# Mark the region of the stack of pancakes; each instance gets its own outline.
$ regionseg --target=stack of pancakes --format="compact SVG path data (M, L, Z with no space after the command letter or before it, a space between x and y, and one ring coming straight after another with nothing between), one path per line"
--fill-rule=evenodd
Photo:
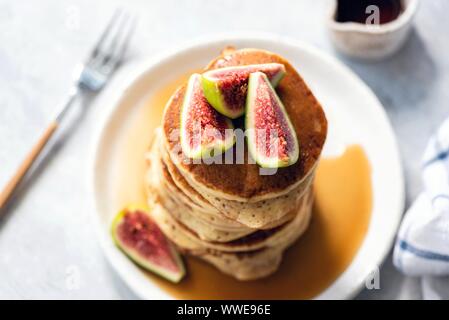
M173 95L166 107L161 127L157 131L147 156L148 170L146 182L151 215L168 238L184 252L201 258L211 263L223 272L242 280L261 278L274 272L279 266L283 251L289 246L307 229L311 216L313 200L312 187L315 168L325 140L327 131L327 122L321 107L294 68L284 59L270 52L254 49L228 50L210 64L206 70L224 67L275 62L285 64L286 73L276 90L284 104L296 131L300 147L299 161L289 167L277 169L274 175L261 175L260 167L248 160L247 148L245 144L245 164L194 163L186 160L179 145L180 111L185 91L185 86L180 87Z

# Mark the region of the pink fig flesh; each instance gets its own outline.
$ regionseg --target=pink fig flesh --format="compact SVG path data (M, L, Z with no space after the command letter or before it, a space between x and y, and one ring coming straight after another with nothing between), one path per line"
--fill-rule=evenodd
M120 212L114 220L112 227L112 234L117 246L135 262L142 267L156 273L165 278L173 282L179 282L184 275L185 271L181 258L174 247L165 236L157 225L143 209L127 208Z
M201 81L201 75L197 74L193 74L190 78L187 86L181 112L181 144L183 152L187 157L195 159L210 157L221 153L233 146L235 139L231 120L216 111L208 102L204 96Z
M264 73L256 72L250 75L246 108L246 115L245 122L247 133L248 148L252 156L260 166L268 168L276 168L289 166L293 164L298 160L299 154L299 145L295 131L290 119L280 99Z

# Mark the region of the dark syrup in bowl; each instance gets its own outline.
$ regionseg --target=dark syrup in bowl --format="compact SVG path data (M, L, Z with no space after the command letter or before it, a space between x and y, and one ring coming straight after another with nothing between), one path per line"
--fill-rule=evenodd
M398 18L403 11L403 5L401 0L337 0L337 8L335 20L342 23L347 22L352 22L364 24L375 24L373 19L371 18L374 12L369 6L375 6L378 8L379 18L378 20L379 24L386 24Z

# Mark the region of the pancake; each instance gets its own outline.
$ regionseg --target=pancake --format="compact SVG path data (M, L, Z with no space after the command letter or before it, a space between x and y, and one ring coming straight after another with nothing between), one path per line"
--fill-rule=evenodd
M308 191L312 184L314 171L294 189L283 195L269 199L262 199L258 201L244 202L224 199L210 194L204 189L196 185L194 185L206 200L225 216L242 224L250 228L257 229L265 229L277 223L275 222L284 220L286 215L297 207L302 196ZM183 177L192 185L196 182L185 176Z
M293 220L273 229L256 231L244 237L226 243L216 242L204 241L193 231L172 216L158 199L150 199L149 205L151 209L150 214L167 237L179 247L188 250L196 255L200 255L204 253L208 250L215 250L225 252L240 252L253 251L267 247L282 248L289 246L295 240L305 231L309 223L312 209L313 197L311 191L304 199L301 206Z
M162 163L162 168L161 168L164 178L164 185L169 191L168 197L179 203L183 206L183 210L187 211L193 218L201 220L211 226L216 228L229 231L247 230L262 229L270 229L283 224L288 221L293 219L297 208L299 204L298 203L278 219L273 220L260 226L253 227L239 223L238 220L233 220L215 211L211 212L203 210L198 210L190 206L190 202L185 199L188 199L173 181L173 179L166 167L165 163ZM181 200L180 202L176 200Z
M156 202L152 204L151 216L158 224L166 235L178 248L181 252L198 257L212 264L222 272L230 275L240 280L252 280L267 276L277 270L281 261L283 251L301 236L308 226L310 219L310 210L306 217L300 224L296 225L297 229L295 233L290 237L284 237L286 241L275 246L261 246L258 250L240 251L224 251L207 248L199 248L190 238L186 237L184 232L181 232L183 227L178 224L173 220L162 206Z
M253 252L237 253L225 253L216 251L212 251L200 256L200 258L212 264L219 270L224 273L243 281L253 280L268 276L277 270L282 260L282 250L271 248L267 248Z
M196 211L183 201L185 198L182 191L177 188L161 160L159 150L157 146L157 138L147 154L147 163L149 167L147 182L149 190L149 198L153 199L157 198L163 207L177 220L197 235L200 240L215 242L227 242L238 239L255 232L256 230L246 227L224 217L216 216L203 212ZM299 208L295 208L294 210L284 215L282 219L273 221L271 228L268 224L266 229L272 229L284 224L294 218L297 214ZM299 202L298 206L302 205Z
M299 159L295 164L285 168L281 168L273 175L260 175L259 165L248 163L247 150L245 146L245 164L196 164L183 161L174 161L182 174L190 180L195 182L195 187L200 186L202 191L207 190L207 194L213 197L242 202L263 200L281 196L288 193L299 185L315 167L325 141L327 130L327 122L321 106L302 79L291 65L283 58L273 53L261 50L251 49L244 49L231 52L227 51L226 56L220 56L209 64L208 70L215 68L274 62L283 64L286 68L286 74L279 84L276 90L284 104L297 134L300 146L300 154ZM180 125L180 110L185 92L185 86L181 86L172 96L166 107L163 118L163 125L164 143L172 158L177 158L180 152L181 159L186 158L179 149L176 136Z
M311 184L314 176L313 172L307 176L305 180L296 188L289 193L282 196L267 200L263 200L256 202L242 202L224 199L208 194L206 190L201 190L201 186L195 185L195 189L190 183L194 184L195 182L182 175L177 168L171 161L171 159L165 150L161 150L163 160L170 174L173 181L183 192L186 195L193 200L192 207L200 203L202 208L206 208L212 217L219 219L224 219L219 217L221 215L225 216L228 220L235 221L235 223L254 229L265 229L272 228L292 218L288 214L298 207L298 202L302 195L307 191Z
M186 199L191 205L199 210L203 210L210 213L216 213L216 215L220 215L220 212L213 206L185 180L183 176L179 172L175 166L172 162L165 149L162 142L162 137L160 128L157 128L155 135L155 142L158 146L159 150L156 151L159 153L167 171L168 171L174 183L183 193L189 199Z
M171 181L171 177L164 168L158 153L158 148L152 147L147 157L147 161L149 168L146 181L148 190L148 199L150 203L157 201L163 206L166 211L182 224L195 232L199 239L206 241L226 242L238 239L255 231L238 224L235 226L235 222L231 220L225 222L220 225L218 219L214 219L214 224L210 223L210 219L204 219L201 215L195 214L194 210L182 201L182 191L178 189Z

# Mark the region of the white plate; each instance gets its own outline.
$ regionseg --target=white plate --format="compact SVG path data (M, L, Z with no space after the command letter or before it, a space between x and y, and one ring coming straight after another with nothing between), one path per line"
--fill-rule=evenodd
M93 173L93 192L95 199L95 212L101 244L108 260L121 277L138 296L147 299L166 299L170 297L155 285L131 262L115 247L109 233L111 217L116 213L108 205L113 194L109 182L113 177L113 164L116 142L128 120L135 114L139 101L148 97L136 96L135 92L144 89L150 93L158 81L162 81L182 75L191 70L205 65L227 45L233 45L239 48L248 47L267 49L283 56L291 62L302 75L324 107L329 123L329 131L324 154L336 154L348 144L359 144L364 148L372 167L373 199L373 210L368 232L358 252L349 267L336 281L316 298L321 299L343 299L352 297L361 289L370 273L382 263L390 249L402 214L404 202L404 186L401 166L394 134L381 104L369 88L352 72L335 59L307 45L276 36L238 36L238 37L223 36L218 39L203 41L168 54L161 58L144 61L133 65L118 75L120 80L112 83L100 97L97 107L110 106L111 110L106 115L95 145L95 155Z

